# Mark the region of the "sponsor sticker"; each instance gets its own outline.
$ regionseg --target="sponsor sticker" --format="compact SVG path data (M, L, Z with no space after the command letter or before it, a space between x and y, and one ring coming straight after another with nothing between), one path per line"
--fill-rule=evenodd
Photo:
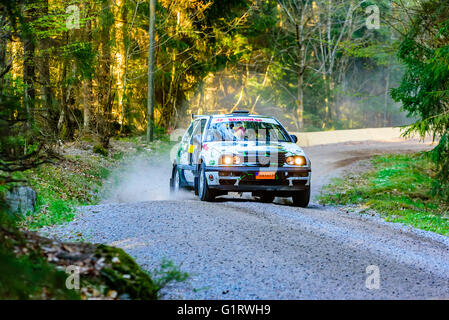
M256 173L256 180L267 179L275 179L275 172L261 171Z
M275 124L277 122L273 119L267 118L245 117L222 117L218 118L213 118L212 123L229 122L263 122Z

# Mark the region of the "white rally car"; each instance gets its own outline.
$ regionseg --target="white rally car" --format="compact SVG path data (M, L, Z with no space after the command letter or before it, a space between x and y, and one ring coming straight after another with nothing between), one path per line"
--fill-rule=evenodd
M289 135L285 128L275 118L250 114L244 111L237 111L232 114L195 116L188 129L182 139L174 162L170 184L171 191L176 192L181 188L192 188L202 201L212 201L217 196L226 194L230 192L250 192L264 202L272 202L275 197L292 197L294 205L305 207L309 204L310 197L311 162L302 149L296 144L297 136Z

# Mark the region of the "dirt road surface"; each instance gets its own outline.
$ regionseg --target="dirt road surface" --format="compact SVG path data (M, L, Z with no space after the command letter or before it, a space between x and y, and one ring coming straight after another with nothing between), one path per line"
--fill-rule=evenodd
M115 245L126 250L146 269L151 271L158 267L164 258L172 261L190 275L188 281L168 286L163 291L165 299L410 299L449 299L449 238L398 224L384 222L381 218L351 213L338 208L320 206L313 201L307 209L292 207L289 201L278 199L272 204L259 203L247 197L225 197L211 203L201 202L189 192L174 200L166 193L170 168L169 163L163 163L155 167L137 166L103 205L82 207L74 221L64 225L45 229L43 233L66 239L75 239L77 233L82 233L86 241ZM317 146L305 148L313 163L312 192L314 198L331 177L361 169L359 160L367 159L375 154L413 152L430 149L430 145L416 142L389 141L375 142L374 141Z

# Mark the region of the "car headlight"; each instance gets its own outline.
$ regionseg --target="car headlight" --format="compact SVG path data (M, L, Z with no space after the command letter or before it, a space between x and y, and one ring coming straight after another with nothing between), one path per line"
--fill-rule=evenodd
M240 156L236 155L222 155L220 158L219 164L226 165L238 165L242 163L243 161L243 160Z
M307 164L306 158L303 156L290 156L286 158L286 163L290 165L303 166Z
M242 163L243 161L241 157L236 155L237 156L233 156L233 163L237 165Z

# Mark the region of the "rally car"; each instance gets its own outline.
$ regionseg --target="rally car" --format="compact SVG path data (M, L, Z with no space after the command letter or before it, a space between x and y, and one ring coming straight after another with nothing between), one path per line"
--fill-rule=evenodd
M173 164L172 175L170 179L170 188L173 193L178 192L180 188L192 188L202 201L213 201L215 197L233 192L250 192L262 202L272 202L275 197L291 197L295 206L307 207L310 199L311 167L311 162L304 152L296 143L298 139L295 135L290 135L277 119L268 116L252 115L245 111L237 111L231 114L221 115L209 115L193 116L193 120L182 139Z

